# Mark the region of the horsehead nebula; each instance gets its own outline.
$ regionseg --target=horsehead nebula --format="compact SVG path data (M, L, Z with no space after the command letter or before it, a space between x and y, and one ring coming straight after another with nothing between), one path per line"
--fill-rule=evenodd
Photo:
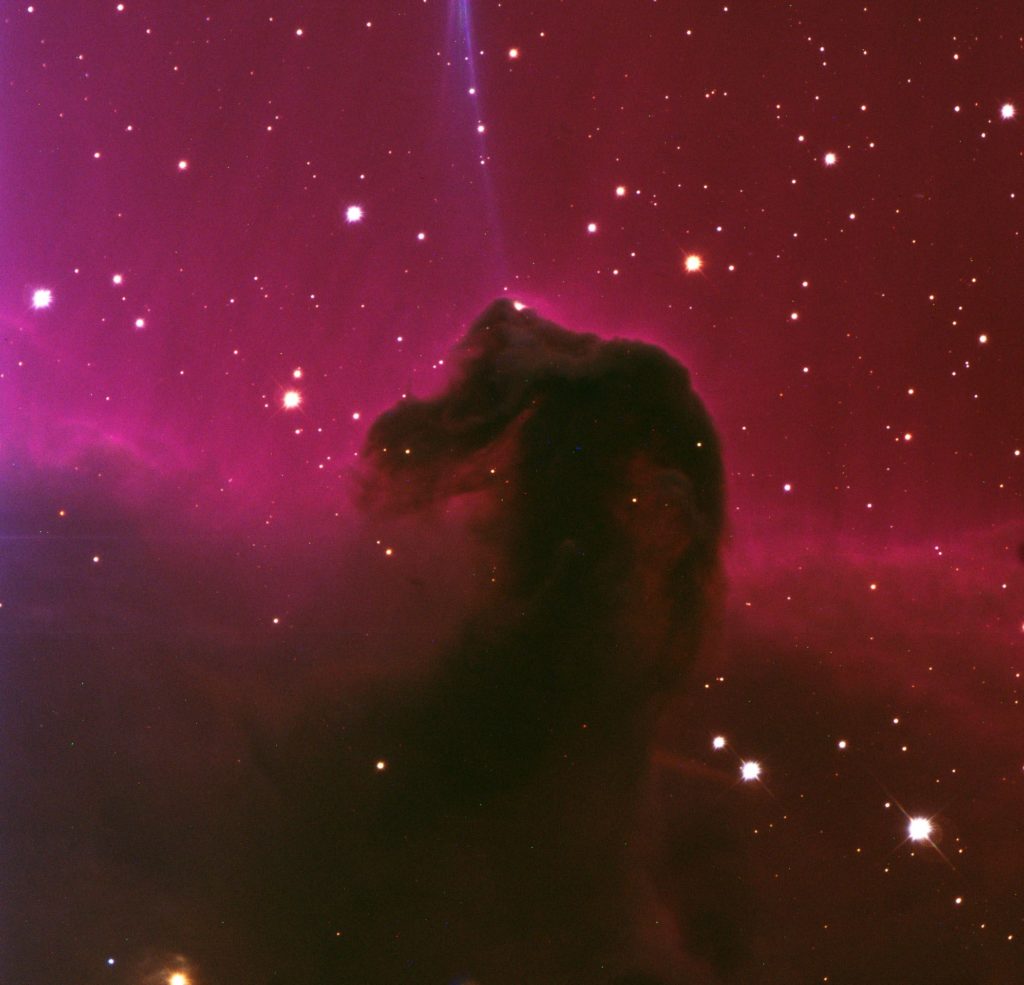
M312 744L324 757L295 774L285 753L272 772L291 806L287 826L319 833L313 841L274 830L273 845L294 845L263 891L268 899L302 899L299 908L277 908L264 933L288 968L311 980L401 981L457 979L460 974L488 982L680 981L699 953L719 970L731 968L744 948L738 912L713 954L687 940L714 892L705 876L686 907L670 904L653 876L666 866L656 832L662 824L650 783L651 754L658 714L690 669L718 594L724 491L718 437L682 366L653 345L572 333L502 300L480 317L457 348L449 387L431 400L404 400L373 423L364 446L358 497L376 517L461 511L473 532L472 561L477 583L459 602L466 612L450 642L432 657L416 688L374 700L372 716L324 710L314 743L302 727L290 747L301 760ZM655 934L645 923L668 905L674 922ZM675 894L687 867L676 862ZM335 747L325 736L346 737Z

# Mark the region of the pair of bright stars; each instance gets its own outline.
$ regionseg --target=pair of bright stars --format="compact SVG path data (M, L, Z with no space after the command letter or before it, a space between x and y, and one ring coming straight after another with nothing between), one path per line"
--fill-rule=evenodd
M190 985L190 981L187 975L182 972L178 971L170 974L166 981L168 985ZM113 967L116 963L115 957L108 957L106 962L108 966Z
M931 842L932 836L935 832L935 827L929 818L921 816L907 816L908 821L907 834L908 840L918 842ZM748 782L758 780L762 773L762 766L755 760L743 760L740 766L741 779ZM716 750L723 750L728 744L725 736L717 735L712 741L712 747ZM840 744L840 748L845 748L846 744L844 740Z

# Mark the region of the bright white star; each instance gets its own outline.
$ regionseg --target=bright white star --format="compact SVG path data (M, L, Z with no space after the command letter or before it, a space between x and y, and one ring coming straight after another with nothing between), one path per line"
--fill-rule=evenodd
M33 308L37 310L48 308L53 304L53 294L51 290L47 288L39 288L33 291L31 303Z
M916 841L928 840L933 830L932 822L927 818L923 817L914 817L909 820L908 827L908 835L911 840Z
M741 764L741 776L744 781L751 781L756 780L761 776L762 769L759 763L755 761L747 761Z
M1014 118L1016 114L1016 110L1014 105L1010 103L1005 103L1001 108L1000 112L1002 119L1007 120Z
M282 400L283 407L286 409L295 409L301 404L302 398L298 390L291 389L286 391L283 395Z
M829 151L824 156L824 162L826 166L834 166L837 162L837 155L833 152Z
M685 258L684 265L685 270L690 273L695 273L702 269L703 261L699 255L695 254L690 254Z
M364 212L361 206L353 204L347 207L345 214L346 221L349 223L353 223L361 221L364 216Z

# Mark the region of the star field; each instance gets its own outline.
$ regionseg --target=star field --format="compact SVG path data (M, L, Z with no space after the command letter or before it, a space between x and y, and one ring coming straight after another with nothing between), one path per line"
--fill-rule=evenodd
M1024 11L1012 4L614 2L606 4L398 0L389 4L251 2L59 4L44 0L4 9L0 70L5 95L0 285L0 641L4 641L2 790L15 805L2 824L4 980L158 985L287 981L289 961L312 983L371 966L357 935L422 954L422 966L382 964L365 981L568 983L1011 982L1024 962L1022 689L1024 625L1024 338L1021 299ZM538 316L577 332L657 346L685 367L722 446L725 494L721 589L709 590L709 631L656 714L637 702L633 732L604 703L636 684L610 657L553 711L528 684L476 667L468 639L490 655L604 652L567 591L564 622L542 620L547 590L600 571L592 504L602 502L645 559L613 594L596 585L590 615L625 652L657 652L659 590L696 530L683 465L651 464L647 418L590 407L562 336L535 334ZM453 426L467 404L415 419L496 337L466 331L495 298L506 344L494 378L533 381L555 366L568 390L560 411L498 422L493 445ZM633 441L642 457L610 474L584 464L601 441ZM520 777L512 750L530 757L533 711L558 764ZM509 448L532 438L560 464L542 487ZM585 489L579 513L517 514L563 490ZM332 909L351 868L355 898L392 900ZM562 547L516 553L562 523ZM497 880L493 909L471 860Z

